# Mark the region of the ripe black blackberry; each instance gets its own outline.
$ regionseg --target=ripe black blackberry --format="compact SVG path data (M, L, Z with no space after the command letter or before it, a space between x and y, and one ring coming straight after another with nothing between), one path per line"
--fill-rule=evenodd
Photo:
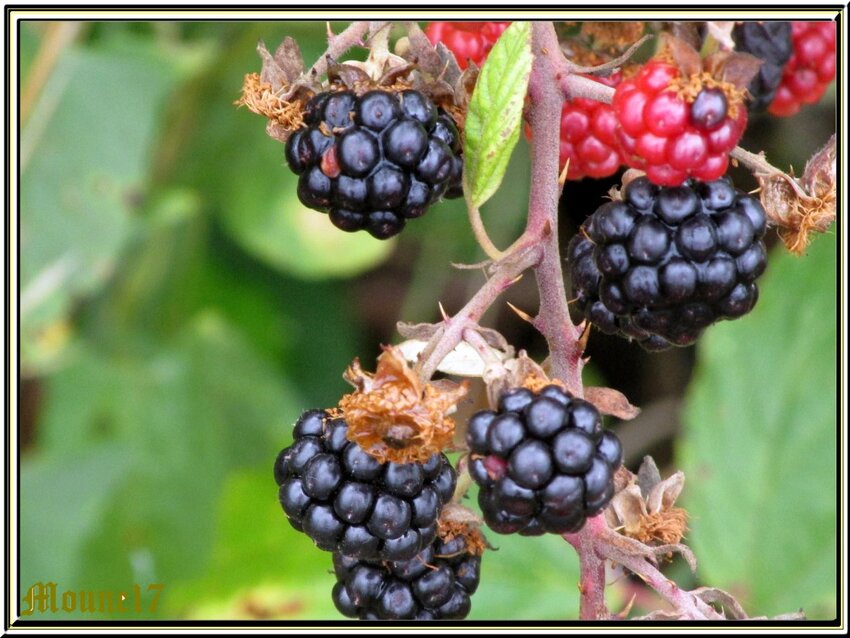
M364 229L378 239L386 239L401 231L407 220L423 216L430 205L443 197L456 197L460 194L462 168L460 136L452 118L423 94L414 90L395 91L372 90L358 96L351 90L318 93L305 107L304 126L291 135L286 144L286 159L292 171L299 175L298 196L304 205L329 214L331 222L342 230L351 232Z
M320 549L340 552L363 559L402 560L413 557L435 539L437 520L444 504L451 500L456 482L456 472L443 454L435 454L425 463L381 463L346 438L347 424L343 418L333 418L322 410L309 410L301 415L293 429L293 444L279 453L274 466L274 476L279 488L279 501L289 521L295 529L305 532Z
M415 557L404 561L385 562L356 559L339 553L334 554L334 569L337 580L332 593L334 604L344 616L366 620L385 620L404 619L421 620L464 619L472 608L470 598L479 585L481 557L469 552L466 546L455 538L448 542L438 537L434 542Z
M622 447L616 435L603 429L599 411L589 402L572 396L557 385L548 385L536 393L524 388L514 388L501 394L497 411L486 410L476 413L469 421L466 438L470 453L469 468L471 476L480 487L478 499L486 523L493 531L503 534L539 535L547 532L559 534L578 531L584 524L586 518L598 514L607 506L614 494L613 475L622 462Z
M742 22L735 25L732 34L737 51L749 53L764 61L748 88L751 97L749 104L749 111L764 111L773 100L782 79L784 65L788 62L793 52L791 22L775 21L766 21L762 22Z
M693 343L708 325L722 319L735 319L749 312L757 301L758 289L755 281L766 268L766 252L762 239L766 226L766 217L759 200L736 189L728 178L706 183L689 180L680 186L659 188L643 177L631 181L624 191L624 200L604 203L587 221L568 247L574 305L580 316L602 331L636 340L647 350L662 350L672 345L683 346Z

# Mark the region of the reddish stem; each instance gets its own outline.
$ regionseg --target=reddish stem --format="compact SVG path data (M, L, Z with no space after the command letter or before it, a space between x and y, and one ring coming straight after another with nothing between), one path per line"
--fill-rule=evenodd
M563 60L553 25L547 21L532 24L532 48L534 62L528 88L529 98L528 120L534 133L531 143L531 188L529 200L529 218L527 232L536 233L547 227L550 231L546 240L544 256L536 271L540 302L540 309L534 324L545 337L549 346L552 376L564 381L570 391L577 396L582 396L580 331L572 323L568 309L559 249L558 226L558 207L560 194L559 137L541 132L559 131L563 95L554 79Z
M573 534L565 534L564 538L575 548L580 560L580 619L592 620L609 619L609 614L605 601L605 558L597 553L593 536L589 531L600 526L606 526L603 515L599 515L588 520L581 532Z

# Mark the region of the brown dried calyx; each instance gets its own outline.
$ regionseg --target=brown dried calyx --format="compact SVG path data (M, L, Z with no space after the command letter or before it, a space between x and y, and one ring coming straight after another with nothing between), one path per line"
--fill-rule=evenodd
M450 416L459 400L468 392L468 382L456 383L446 380L423 383L409 367L401 351L392 346L384 346L384 352L378 357L376 372L372 374L364 371L356 359L342 377L356 388L354 392L346 395L339 401L339 407L348 425L347 437L381 462L393 462L397 463L422 462L451 445L455 424Z
M680 470L662 481L657 467L652 457L645 457L637 475L632 474L628 481L615 495L605 513L608 526L627 536L645 544L677 545L687 530L687 512L683 508L675 507L675 503L683 488L685 477Z
M681 73L681 77L673 87L687 102L692 102L703 88L716 88L722 90L728 102L728 115L733 119L737 118L739 108L745 108L744 103L747 96L747 87L758 72L762 62L759 58L747 53L724 50L717 51L703 58L692 45L668 32L663 32L660 36L660 46L656 58L667 61L677 66Z
M826 145L808 160L801 178L797 179L791 175L775 170L763 173L755 172L760 188L760 199L771 223L779 226L779 233L788 250L798 255L804 252L810 241L810 232L825 232L836 218L836 185L837 181L836 148L836 139L834 134Z
M317 92L321 91L321 84L305 75L303 59L299 47L293 38L287 36L272 55L261 40L256 48L262 60L261 72L246 74L243 81L242 94L235 104L239 106L246 106L250 111L268 118L267 133L274 138L284 143L291 133L302 125L304 106Z
M490 546L480 529L483 521L469 509L456 503L449 503L444 508L438 520L438 527L437 536L446 544L453 544L456 539L460 541L457 545L458 553L465 553L476 556L481 556Z
M370 54L365 62L355 61L337 62L328 58L326 81L305 70L299 46L292 38L287 36L272 56L262 41L258 43L257 50L262 60L261 73L250 73L244 76L241 96L235 103L267 118L267 133L274 139L283 142L302 125L304 108L311 98L319 93L338 90L351 90L358 94L377 88L396 90L411 88L424 93L438 106L444 107L461 128L478 69L471 69L461 72L450 53L441 43L435 49L418 27L414 25L410 29L411 37L403 39L401 50L405 55L392 54L388 49L389 27L380 28L369 40ZM412 36L417 30L422 40Z

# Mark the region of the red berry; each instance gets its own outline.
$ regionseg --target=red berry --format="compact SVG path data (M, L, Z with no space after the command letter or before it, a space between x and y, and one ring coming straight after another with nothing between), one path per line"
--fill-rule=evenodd
M836 36L836 24L832 22L792 22L792 37L793 53L790 59L783 68L783 76L775 97L768 108L770 113L777 116L790 116L796 114L803 104L812 104L818 102L835 76Z
M432 22L425 28L425 34L434 45L441 41L454 54L461 69L466 69L470 60L478 66L482 65L487 55L503 31L509 26L510 22Z
M618 84L611 104L618 123L616 135L623 163L645 171L652 182L666 186L677 186L690 176L709 181L719 179L727 169L729 152L734 148L743 133L747 120L746 109L740 104L736 110L731 109L726 96L718 89L705 88L689 101L676 90L675 82L680 79L680 70L668 63L651 59L635 77ZM730 117L729 110L735 112L735 120Z

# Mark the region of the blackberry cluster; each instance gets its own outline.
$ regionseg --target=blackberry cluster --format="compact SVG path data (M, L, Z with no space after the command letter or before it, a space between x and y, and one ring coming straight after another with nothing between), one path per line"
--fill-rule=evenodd
M447 542L437 537L432 544L412 559L392 562L381 562L361 560L340 554L334 554L334 569L337 580L332 593L334 604L344 616L366 620L382 620L403 619L422 620L463 619L468 615L471 605L470 597L478 587L480 576L480 557L468 553L462 539L457 538Z
M300 176L297 191L303 205L329 214L331 222L340 229L351 232L364 229L377 238L386 239L401 232L407 220L422 216L431 204L443 197L458 197L461 193L462 162L460 136L452 118L423 94L414 90L394 91L372 90L358 96L352 91L344 90L318 94L305 106L304 126L288 138L285 153L290 169Z
M662 350L672 345L683 346L693 343L705 327L718 320L738 318L749 312L757 301L758 289L755 280L766 268L766 252L762 239L766 226L765 212L758 200L736 189L727 177L707 184L688 180L682 186L659 188L643 177L631 181L624 191L624 201L604 203L583 225L583 230L572 239L568 249L574 300L582 316L604 332L636 339L646 350Z
M783 74L783 68L792 55L791 23L780 21L766 21L762 22L742 22L735 25L732 34L737 51L749 53L763 61L758 73L748 87L751 98L748 106L751 111L764 111L772 101L781 82Z
M380 463L346 437L348 425L343 418L332 418L323 410L311 410L302 414L293 429L293 444L279 453L274 466L274 476L279 488L279 500L289 521L294 528L307 534L320 549L339 552L362 559L401 560L412 558L434 540L437 529L436 522L443 507L452 497L456 482L455 470L443 454L435 454L425 463Z
M589 402L573 397L557 385L548 385L536 393L524 388L514 388L501 394L497 411L480 411L470 419L466 436L470 454L469 473L480 487L478 499L486 524L494 531L503 534L539 535L547 532L559 534L578 531L584 524L586 517L596 515L607 506L614 494L613 475L622 462L622 447L615 434L603 430L599 411Z

